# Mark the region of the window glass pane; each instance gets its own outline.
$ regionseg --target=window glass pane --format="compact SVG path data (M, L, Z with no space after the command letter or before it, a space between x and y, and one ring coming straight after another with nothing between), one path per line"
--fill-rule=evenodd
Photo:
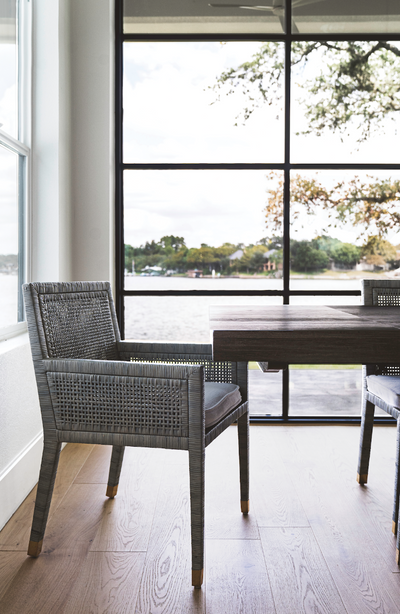
M204 343L211 343L211 335L209 325L209 307L213 305L263 305L282 304L282 297L222 296L127 296L125 300L125 339L137 340Z
M248 378L250 415L259 417L282 416L282 371L272 372L273 371L264 372L259 369L257 363L249 363Z
M128 170L124 176L125 200L124 204L126 289L149 290L181 289L250 290L282 289L282 197L274 212L275 218L274 234L269 234L265 221L266 189L271 184L278 192L282 177L278 172L272 176L264 171L134 171Z
M284 162L284 118L282 110L283 75L283 43L269 43L265 45L254 42L168 42L142 43L124 43L124 159L125 163L144 162L182 163L241 162ZM247 65L257 57L257 79L253 79L253 69ZM267 56L269 69L264 71ZM272 56L275 66L270 66Z
M245 5L219 2L209 3L199 0L176 0L172 2L161 2L157 0L124 0L124 33L181 33L185 34L212 33L281 33L285 30L284 11L283 3L266 3L262 6L252 3Z
M292 143L291 154L293 163L399 163L400 108L398 93L400 74L400 42L375 41L307 42L299 41L292 44Z
M362 374L361 365L313 365L291 365L289 374L290 416L315 416L322 417L359 416L361 412L362 382ZM379 412L379 415L384 415L384 412Z
M0 146L0 273L0 317L1 327L16 324L18 320L18 284L19 280L18 275L18 156L12 152Z
M17 106L18 96L17 85L18 81L17 72L17 39L16 0L0 0L0 64L1 68L0 73L0 130L6 132L17 139L18 125L17 126L18 119Z
M143 341L157 341L197 343L211 343L211 338L209 324L209 307L213 305L263 305L282 304L282 297L263 297L211 296L190 297L184 296L130 296L125 298L125 338ZM249 392L250 414L260 416L276 416L282 414L282 372L272 373L264 373L258 368L257 363L249 363Z
M292 174L291 183L291 289L320 290L330 290L360 289L360 280L365 277L400 278L400 222L399 218L400 176L399 171L357 171L337 171L304 171ZM330 297L326 297L325 303L332 302ZM342 299L335 298L334 302L338 304ZM304 296L301 301L309 301Z
M307 33L311 34L316 33L326 34L335 33L395 33L400 32L400 5L398 0L387 0L383 1L369 0L345 0L304 2L300 0L292 0L293 32Z

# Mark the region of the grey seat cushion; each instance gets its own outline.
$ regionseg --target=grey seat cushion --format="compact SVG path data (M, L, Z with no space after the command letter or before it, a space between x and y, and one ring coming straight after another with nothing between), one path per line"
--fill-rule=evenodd
M205 385L205 424L206 428L214 425L238 405L240 404L241 400L240 390L238 385L226 383L206 382Z
M400 376L371 375L367 377L367 385L368 391L382 399L386 404L391 405L397 408L400 408Z

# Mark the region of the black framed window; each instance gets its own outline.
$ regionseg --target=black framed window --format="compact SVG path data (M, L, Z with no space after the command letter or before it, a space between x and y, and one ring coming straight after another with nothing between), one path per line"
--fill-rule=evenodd
M288 303L359 304L361 277L395 275L400 265L400 237L397 211L400 188L400 163L397 144L400 125L400 8L394 0L384 6L357 1L276 4L191 3L119 0L116 9L116 214L117 311L124 337L142 340L209 342L208 306L212 304L271 304ZM287 372L262 374L251 368L252 420L324 420L359 421L361 366L291 366Z

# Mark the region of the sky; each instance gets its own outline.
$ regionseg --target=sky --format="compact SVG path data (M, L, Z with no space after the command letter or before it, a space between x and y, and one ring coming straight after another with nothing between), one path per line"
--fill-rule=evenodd
M281 102L256 110L244 126L235 120L246 104L246 97L240 92L227 96L225 92L212 89L223 71L249 60L259 47L259 43L247 42L216 43L199 42L195 43L125 43L124 48L124 162L283 162L283 115ZM266 227L264 210L268 196L267 191L269 184L266 171L126 171L124 180L125 190L125 241L136 246L169 234L183 236L189 247L198 247L203 243L216 246L225 242L250 244L274 233ZM292 162L398 162L399 151L398 142L399 122L387 121L385 135L374 137L360 147L355 140L330 134L322 137L295 135L306 127L303 110L299 102L304 93L298 85L321 69L317 62L293 77L292 104ZM0 223L0 254L17 253L17 230L16 155L0 147L0 174L1 196ZM15 46L0 43L0 129L16 137L16 79ZM321 215L316 219L304 218L292 227L293 239L312 238L326 228L328 221ZM344 241L355 242L360 229L331 229L331 234ZM345 175L330 172L319 178L328 184ZM391 234L388 238L395 244L400 243L400 235ZM283 53L283 45L277 45L277 53ZM384 175L394 177L397 173L391 172Z
M260 43L124 43L124 162L283 162L283 116L281 103L265 105L254 113L244 126L240 122L235 126L236 118L247 102L241 91L228 96L212 89L222 71L250 60ZM189 247L199 247L201 243L217 246L225 242L250 244L272 234L266 227L264 210L267 199L268 182L265 171L203 171L197 174L191 171L125 171L125 243L139 245L167 234L183 235ZM344 138L331 133L322 137L298 134L305 130L304 108L298 103L305 94L300 84L320 71L321 64L317 60L293 76L291 155L292 162L369 163L398 161L398 122L386 121L385 136L374 136L360 146L354 138ZM304 218L292 227L292 238L310 239L322 232L329 221L322 216ZM361 229L348 228L330 228L330 234L344 241L356 242ZM347 173L330 172L318 177L330 185ZM392 234L388 239L400 243L400 236ZM282 53L282 47L277 47L277 53ZM383 174L394 177L395 172Z

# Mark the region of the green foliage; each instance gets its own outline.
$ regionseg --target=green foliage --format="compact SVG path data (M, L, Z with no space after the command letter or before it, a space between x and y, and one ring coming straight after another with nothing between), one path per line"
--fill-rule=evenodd
M320 210L326 210L329 219L328 228L348 224L355 226L364 226L365 230L375 229L378 235L383 235L391 230L400 228L400 180L388 178L383 180L368 175L364 181L357 176L348 181L343 180L339 181L331 188L327 188L319 182L317 172L315 177L310 178L296 174L291 179L291 218L295 223L303 214L314 215ZM267 176L272 186L267 190L268 200L265 208L267 228L277 232L281 227L282 223L283 199L283 180L281 174L276 175L273 171Z
M348 243L342 243L334 248L329 254L332 258L336 266L338 266L344 269L349 269L355 266L359 262L361 254L361 251L358 247Z
M246 247L243 255L239 262L239 271L250 273L251 272L255 273L263 270L263 265L265 261L264 253L268 251L268 248L264 245L251 245Z
M259 51L252 56L251 60L242 64L236 68L232 68L221 74L216 83L212 88L217 94L217 102L221 92L228 95L235 94L240 89L247 101L247 105L243 109L240 115L236 119L245 122L262 103L270 105L282 98L284 71L284 58L283 47L280 43L268 42L261 46Z
M322 235L317 237L312 240L312 245L316 248L326 252L330 256L337 248L343 244L339 239L335 238L326 235Z
M361 249L361 256L366 258L367 261L375 264L380 264L386 262L396 262L396 248L388 241L378 236L369 236Z
M189 268L193 268L202 269L207 268L211 273L214 263L216 265L217 259L214 253L214 249L210 247L203 243L200 248L193 248L189 249L186 260L187 264Z
M305 272L321 270L326 269L329 263L329 258L326 252L315 247L313 245L311 241L297 241L293 240L291 243L291 267L294 271Z
M146 267L160 266L165 270L177 268L179 264L183 261L187 251L183 238L171 235L162 237L157 243L153 240L139 247L133 247L127 244L125 246L125 269L132 272L132 262L134 262L134 272L139 273Z
M384 41L320 41L314 42L294 41L291 48L293 79L300 76L300 84L306 94L301 102L304 106L309 128L304 132L320 135L325 131L346 133L350 130L359 129L359 141L365 140L371 132L382 128L382 118L396 114L400 109L400 50L397 44ZM222 73L213 88L220 98L221 92L229 95L241 90L247 101L238 119L246 122L257 107L282 101L284 68L283 48L279 43L269 42L262 45L249 61ZM316 76L302 81L306 66L310 61L321 70Z
M151 241L140 247L125 245L125 264L128 271L132 271L132 259L134 260L136 273L140 274L143 269L154 266L161 267L164 275L167 271L184 274L191 269L202 269L204 275L210 275L213 270L225 276L238 273L249 274L262 274L267 255L269 261L275 263L275 269L264 274L275 275L276 271L283 260L282 237L272 235L271 239L266 237L254 244L249 245L226 243L216 248L203 243L200 248L188 248L182 238L178 241L169 241L167 236L157 242ZM370 236L361 248L326 235L321 235L309 241L291 241L291 267L293 271L304 272L322 271L328 267L331 260L337 266L344 269L352 269L364 255L368 262L379 265L389 262L395 267L396 248L386 240L378 236ZM243 250L243 256L232 263L229 257L239 249Z
M183 237L174 236L173 234L168 236L164 236L160 238L159 244L163 249L167 251L172 250L175 252L181 251L182 249L186 247L185 242Z
M205 275L211 274L213 270L221 274L231 274L236 271L246 273L262 273L266 252L274 250L269 259L278 265L282 260L282 237L275 236L270 239L265 237L254 245L252 244L246 247L242 244L225 243L217 247L213 247L203 243L200 248L187 248L183 237L176 237L172 236L163 237L157 242L153 240L139 247L134 247L130 245L125 245L125 267L128 272L132 272L132 261L134 261L134 270L138 275L147 267L160 266L164 273L171 271L178 273L184 273L191 269L201 269ZM239 249L243 250L243 257L235 261L234 268L229 257Z

